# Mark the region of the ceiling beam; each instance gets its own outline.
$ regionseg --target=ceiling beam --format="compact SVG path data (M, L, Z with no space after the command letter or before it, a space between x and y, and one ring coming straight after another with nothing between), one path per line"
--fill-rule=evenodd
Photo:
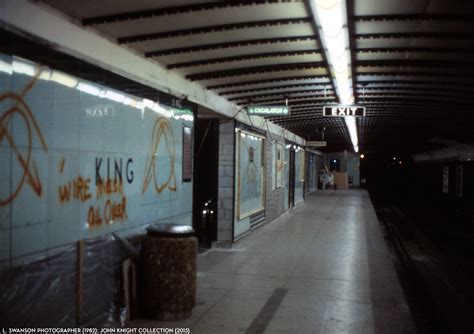
M357 60L356 65L358 67L383 67L404 66L429 67L442 69L453 68L462 68L465 70L474 67L474 61L458 60L453 60L415 59L388 59L386 60ZM472 69L470 72L474 72Z
M470 89L451 88L441 87L402 87L394 85L389 87L371 87L369 88L365 87L364 89L358 88L358 91L367 93L388 92L398 91L403 92L401 91L412 92L438 92L447 93L472 94L474 91L474 86ZM454 94L457 95L459 94Z
M402 102L407 99L416 99L417 104L430 103L434 101L432 100L438 100L436 94L432 94L434 95L428 99L425 95L423 98L419 98L416 94L411 95L413 96L402 95L396 96L366 96L365 98L370 100L373 101L379 101L383 102L388 101L398 101L403 98ZM472 106L472 102L455 100L451 99L446 99L442 98L441 100L446 100L443 102L447 103L447 106L454 104L457 105L463 105Z
M295 107L319 106L325 104L325 102L333 103L335 102L335 98L329 98L326 100L331 100L329 101L325 101L320 99L318 100L305 100L293 101L289 101L288 105L289 105L291 109ZM280 103L268 103L267 105L269 106L280 105ZM245 104L240 104L243 105Z
M292 81L302 81L311 80L326 79L329 83L329 79L327 75L307 75L305 76L289 76L285 77L268 79L260 80L255 80L238 82L222 84L214 85L210 85L205 88L209 89L221 89L253 85L261 85L265 84Z
M218 93L219 95L223 96L236 95L248 93L260 92L276 90L284 89L289 90L287 89L300 88L308 88L314 86L321 86L325 87L321 89L327 89L328 92L332 92L332 86L328 85L324 85L324 83L305 83L303 84L296 84L286 85L272 86L260 88L248 89L242 90L226 91Z
M389 100L385 101L368 101L365 105L368 107L373 106L377 106L381 107L394 105L401 106L409 106L407 107L414 106L420 106L420 102L414 102L410 100L404 101L392 100ZM431 106L442 106L438 103L434 102L433 101L429 99L425 99L421 105L430 107Z
M300 117L290 118L286 120L285 119L275 120L276 119L271 119L272 122L283 124L289 124L291 123L296 124L299 122L305 122L312 123L320 121L322 118L322 116L320 115L313 115L313 117Z
M415 80L368 80L364 81L358 80L357 85L359 86L365 83L366 86L374 84L376 85L379 84L404 85L411 85L420 86L424 85L429 86L437 86L441 87L446 86L452 87L453 86L459 86L466 87L466 82L445 81L435 80L437 81ZM474 79L470 84L474 85Z
M321 100L317 101L309 101L291 102L291 100L289 104L291 108L291 110L299 111L303 108L318 108L318 107L326 104L326 101L322 101ZM331 99L330 103L334 103L334 100L336 99Z
M381 15L362 15L354 16L354 20L357 22L372 22L395 21L466 21L470 21L474 20L474 15L470 14L432 14L424 13L422 14L403 14Z
M461 53L474 53L474 48L470 47L381 47L377 48L356 48L354 52L363 54L366 53L411 53L409 52L418 53L448 53L452 54Z
M322 51L318 49L311 50L284 51L280 52L270 52L254 54L243 55L228 57L217 58L186 62L170 64L166 66L169 69L173 69L191 67L208 65L249 60L261 59L283 57L292 57L296 56L309 55L320 54Z
M306 17L302 18L283 19L269 20L263 20L247 22L235 23L219 25L185 29L170 31L160 32L141 34L117 38L118 44L125 44L160 39L181 37L186 36L220 32L228 31L232 31L253 28L257 28L279 26L301 24L305 24L310 23L311 19L309 18Z
M252 6L258 4L274 3L279 1L257 0L250 1L240 0L234 0L230 2L212 2L192 4L185 5L136 11L127 12L116 14L92 17L83 19L81 23L85 26L134 20L143 19L154 17L166 16L204 11L237 7Z
M468 33L446 32L448 33L440 32L404 32L400 33L380 33L358 34L355 35L356 39L414 39L418 38L423 39L467 39L471 40L474 39L474 33Z
M310 108L308 108L296 110L296 109L291 108L290 113L290 117L295 116L300 116L313 115L317 112L321 112L322 108L321 109L321 105ZM280 118L284 119L289 117L287 116L283 117L281 116L266 116L270 119L276 119Z
M334 96L333 92L329 93L323 89L311 89L307 90L301 90L289 92L287 91L272 93L263 94L249 95L240 96L228 98L229 101L250 100L254 99L270 97L279 96L290 99L293 98L297 98L301 96L301 94L306 94L311 93L315 96ZM322 94L316 94L320 92Z
M286 63L267 65L224 70L208 72L204 72L186 75L186 78L192 81L196 81L213 79L231 77L256 74L280 72L287 71L304 70L308 70L318 68L326 68L324 62L304 62L300 63Z
M473 74L469 72L464 71L460 71L455 73L445 72L442 73L438 72L423 72L419 71L407 72L408 71L400 72L387 71L389 72L376 71L378 72L358 72L356 76L398 76L396 77L403 76L407 76L418 77L427 76L439 78L468 78L472 80Z
M404 117L408 118L413 117L423 117L440 119L441 120L446 118L447 114L446 110L435 110L431 109L430 111L414 109L401 110L399 109L385 109L373 113L373 115L369 115L373 118L382 117L386 117L390 116L403 118ZM455 119L460 120L470 120L474 119L474 115L469 110L465 110L461 113L453 114L451 120Z
M145 57L149 58L152 57L157 57L170 55L177 54L181 54L198 52L216 50L224 49L229 48L236 48L248 46L260 45L303 42L316 40L316 36L308 36L302 35L304 36L276 37L278 38L266 38L246 40L221 43L206 44L187 47L176 48L160 50L145 52Z
M333 104L335 100L337 100L335 96L327 97L322 96L323 97L319 98L320 96L316 95L317 96L313 95L311 96L307 96L295 97L291 98L288 100L288 104L290 107L294 105L298 105L298 103L314 103L315 101L319 102L323 101L327 101ZM281 98L279 99L278 99L259 100L258 103L266 103L269 105L280 105L279 101L284 102L286 98ZM236 103L240 106L247 106L253 104L251 103Z
M365 98L369 98L378 96L397 97L422 97L439 99L442 98L448 98L462 96L466 96L466 94L449 94L431 93L429 92L422 94L419 92L412 92L414 93L408 92L371 92L367 93L366 91ZM474 97L473 96L469 96L469 97L460 100L473 101L474 101Z

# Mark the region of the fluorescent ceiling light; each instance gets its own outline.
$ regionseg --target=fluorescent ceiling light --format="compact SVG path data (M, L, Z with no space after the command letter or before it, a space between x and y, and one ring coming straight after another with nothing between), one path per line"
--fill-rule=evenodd
M347 17L345 0L312 0L310 6L312 10L313 17L316 19L320 38L325 50L327 60L331 69L331 74L340 103L345 104L350 104L354 103L353 90L351 76L351 60L349 46L349 39L347 25ZM356 120L354 116L345 117L345 121L355 153L359 151L358 142Z
M325 38L325 44L326 48L328 51L328 55L334 58L339 58L345 53L346 49L346 45L344 37L344 35L341 31L341 34L337 36L333 37L326 36L322 34Z
M347 116L344 118L350 137L354 147L358 147L358 141L356 125L356 120L354 116Z
M343 17L341 14L343 11L341 2L338 0L315 0L318 14L318 21L322 29L326 36L333 37L339 35L341 30L344 25Z
M349 71L348 66L349 62L348 51L346 50L345 49L340 57L335 57L331 60L333 61L332 65L335 72L340 72Z

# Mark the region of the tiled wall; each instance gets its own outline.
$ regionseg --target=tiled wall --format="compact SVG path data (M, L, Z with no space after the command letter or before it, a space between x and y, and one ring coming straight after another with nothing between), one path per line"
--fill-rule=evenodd
M265 221L271 221L288 210L288 200L289 186L288 182L289 174L289 151L285 143L285 139L279 135L267 133L264 147L265 167L264 173L265 179ZM231 242L234 236L232 235L233 229L232 224L234 223L233 219L234 197L234 149L236 133L234 122L229 122L220 124L219 147L219 185L218 190L219 194L218 233L218 241L224 241ZM273 179L275 178L275 158L274 154L275 148L277 142L282 144L284 154L283 158L284 164L284 168L282 174L282 187L276 187ZM249 217L243 223L247 224L245 229L241 231L235 230L237 237L245 233L250 227ZM301 188L301 198L303 189Z
M182 148L183 126L192 127L192 116L175 114L173 109L163 107L151 101L141 99L46 68L40 68L37 64L0 54L0 263L14 262L20 258L34 256L78 240L116 232L127 234L154 222L167 222L191 224L192 182L182 182Z

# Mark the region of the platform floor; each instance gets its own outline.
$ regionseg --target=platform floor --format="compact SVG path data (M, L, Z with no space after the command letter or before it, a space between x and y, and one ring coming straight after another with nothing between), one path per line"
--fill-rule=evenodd
M180 322L163 322L140 320L133 322L130 326L151 327L189 327L192 333L403 333L416 333L415 327L378 221L367 192L363 190L325 190L307 196L306 201L293 211L262 227L227 250L212 250L198 256L198 299L191 318Z

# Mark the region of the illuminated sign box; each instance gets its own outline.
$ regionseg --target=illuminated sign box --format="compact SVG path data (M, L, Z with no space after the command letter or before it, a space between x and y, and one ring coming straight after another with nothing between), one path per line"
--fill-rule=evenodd
M349 105L326 105L328 106L323 106L323 116L338 117L344 117L348 116L363 117L365 116L365 110L366 110L365 106Z
M325 147L327 146L327 142L325 141L306 141L306 146L317 147Z
M193 111L191 109L187 108L175 108L174 110L173 108L174 114L175 116L188 115L193 115Z
M247 111L248 115L269 116L288 116L289 114L289 107L287 106L261 106L253 105L247 107Z

